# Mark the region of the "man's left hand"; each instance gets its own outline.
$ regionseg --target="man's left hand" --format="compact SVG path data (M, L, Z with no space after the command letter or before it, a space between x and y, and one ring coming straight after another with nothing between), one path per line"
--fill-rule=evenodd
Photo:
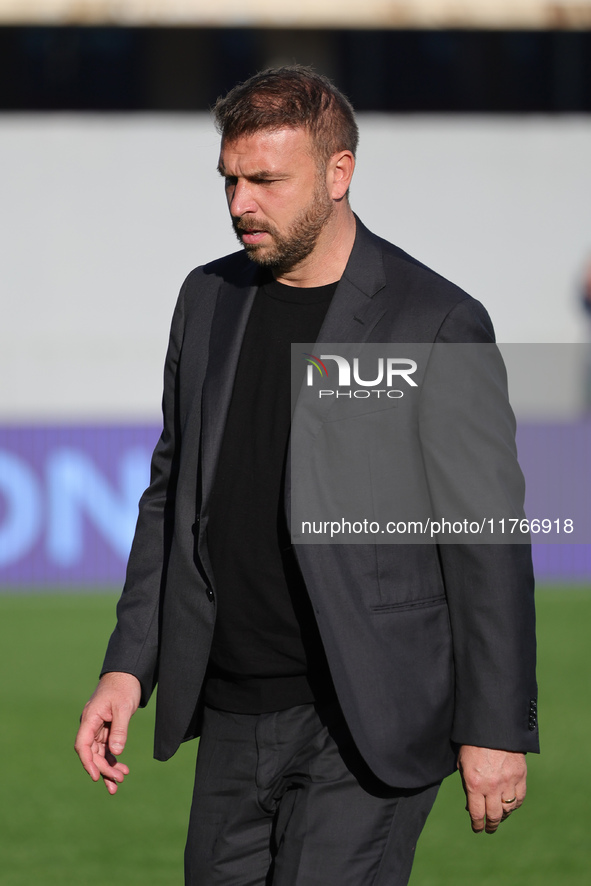
M500 823L522 804L526 793L526 780L527 768L524 754L500 750L464 745L459 749L458 764L467 800L466 808L470 815L472 828L475 833L485 832L491 834L496 831Z

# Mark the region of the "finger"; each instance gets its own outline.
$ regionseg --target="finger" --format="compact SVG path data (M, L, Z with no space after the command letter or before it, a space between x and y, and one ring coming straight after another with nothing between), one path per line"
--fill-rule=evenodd
M97 781L101 778L107 778L115 782L122 782L125 776L129 774L129 769L127 765L119 761L110 752L107 747L107 731L106 727L103 734L93 742L90 748L81 748L79 754L85 768L89 773L93 779L93 781Z
M518 808L522 805L526 797L526 779L524 778L516 784L515 789L515 796L516 798L515 807Z
M100 777L100 772L94 761L94 755L92 751L89 747L75 745L75 749L78 756L83 767L93 781L97 781Z
M110 795L115 795L118 789L118 784L110 779L104 777L104 783L106 788Z
M494 834L503 820L503 814L501 813L499 817L486 817L485 832L488 834Z
M480 833L484 831L485 825L485 801L483 796L472 793L467 793L467 803L466 808L470 816L472 829L474 833Z
M476 818L471 816L471 825L473 833L483 833L485 826L485 819L480 817Z
M124 764L119 762L108 752L105 760L109 765L109 769L105 769L104 774L102 774L103 780L108 791L112 795L116 794L119 784L123 783L125 776L129 774L129 768Z
M122 753L126 744L129 724L133 711L127 706L118 707L113 710L113 718L109 730L108 746L111 753L118 755Z
M125 776L129 774L129 770L126 765L118 762L112 755L107 753L107 761L110 768L104 772L102 776L105 786L110 795L114 795L117 791L119 785L123 783Z
M107 777L118 782L122 782L126 774L128 774L129 770L121 764L115 762L113 757L108 758L100 754L96 754L94 760L95 764L100 774L103 778Z
M88 717L82 721L76 737L74 748L84 768L93 780L96 781L100 778L100 773L97 767L96 762L97 753L96 752L97 745L106 741L107 733L104 723L100 717Z
M126 764L122 762L117 760L108 750L105 755L105 759L112 769L120 773L124 776L129 774L129 768Z
M521 780L513 789L506 787L501 791L500 810L501 814L499 820L498 816L499 806L496 797L492 796L487 799L486 827L485 829L487 833L494 833L497 829L499 824L507 819L511 813L521 806L525 798L526 788L525 780Z
M501 801L503 812L502 821L506 820L512 812L519 808L522 804L525 796L525 790L523 790L520 797L517 787L514 794L510 791L505 791L504 794L511 793L511 797L506 799L502 797Z
M486 802L486 820L485 829L486 833L491 834L495 833L499 825L503 819L504 810L499 796L495 796L487 797Z

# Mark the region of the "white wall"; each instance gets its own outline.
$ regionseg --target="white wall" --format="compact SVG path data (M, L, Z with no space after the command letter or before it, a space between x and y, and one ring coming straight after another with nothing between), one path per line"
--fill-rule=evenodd
M216 172L218 140L207 115L5 115L0 118L0 220L3 248L2 263L0 345L0 418L1 422L118 419L159 420L162 367L171 313L180 284L191 267L239 247L230 229L221 183ZM591 257L591 117L457 117L360 115L361 143L351 203L367 225L480 298L493 316L500 341L573 342L585 340L586 330L576 291L584 262Z
M196 24L233 26L246 24L295 26L325 25L333 27L336 20L341 26L402 27L586 27L591 19L591 0L366 0L361 4L352 0L301 0L296 4L279 4L274 0L252 0L247 5L239 0L218 0L214 5L191 0L0 0L0 21L10 23L31 22L35 23L82 24L116 23L123 24Z

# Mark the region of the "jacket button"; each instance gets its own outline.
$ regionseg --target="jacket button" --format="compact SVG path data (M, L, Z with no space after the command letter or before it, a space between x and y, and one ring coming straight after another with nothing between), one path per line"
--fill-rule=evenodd
M208 587L206 590L206 594L209 601L213 603L214 597L214 593L212 589Z

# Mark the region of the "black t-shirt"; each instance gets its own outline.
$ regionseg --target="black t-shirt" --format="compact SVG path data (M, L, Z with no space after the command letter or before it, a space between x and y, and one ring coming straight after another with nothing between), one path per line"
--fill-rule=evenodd
M207 537L217 595L217 615L204 701L214 707L244 713L261 713L310 702L330 691L330 680L310 602L290 542L284 510L284 477L291 418L291 342L315 342L337 284L307 289L292 287L271 280L259 287L248 322L241 350L209 510ZM302 358L301 376L303 380L305 362Z

